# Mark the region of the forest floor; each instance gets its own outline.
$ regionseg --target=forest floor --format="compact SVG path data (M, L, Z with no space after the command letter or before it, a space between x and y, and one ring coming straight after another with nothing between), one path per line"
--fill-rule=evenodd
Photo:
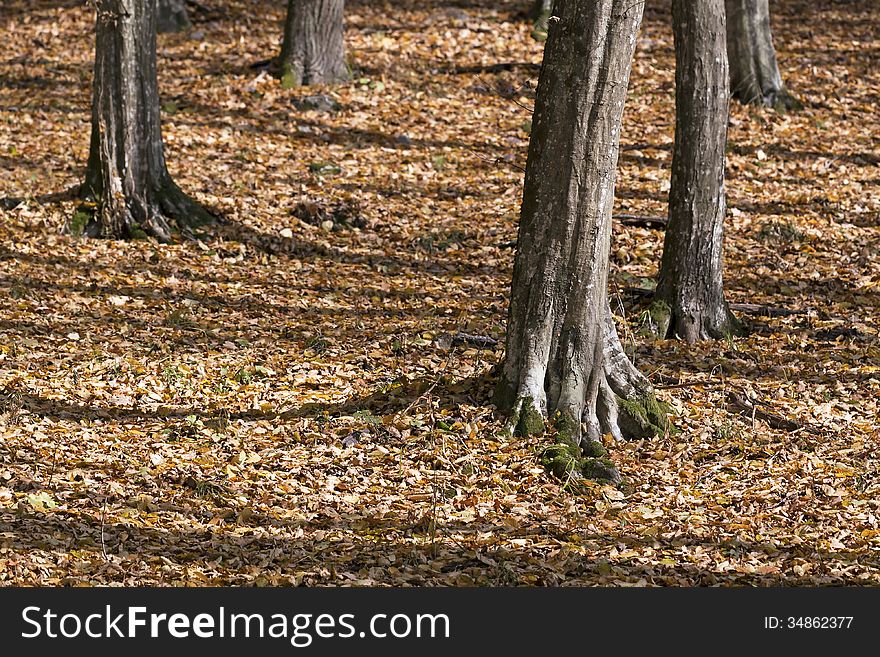
M612 256L612 302L636 362L672 406L677 433L608 447L626 480L619 488L596 483L575 495L541 469L537 456L547 438L503 439L490 396L501 348L450 347L448 335L458 332L503 339L530 113L543 45L532 39L522 0L347 2L352 83L329 89L286 89L253 65L277 52L284 3L252 0L203 3L188 34L160 35L159 64L167 160L178 184L224 219L195 240L171 244L80 239L64 234L77 204L66 193L82 179L88 146L94 14L81 0L4 0L0 15L0 214L0 584L129 585L812 585L880 583L880 27L867 2L787 0L774 3L774 27L784 78L807 107L791 115L733 105L730 135L725 283L729 300L797 312L787 316L741 315L753 325L750 337L693 346L641 334L641 300L627 289L650 287L662 249L662 230L616 224ZM648 0L626 108L617 199L618 214L665 215L673 135L673 50L667 2ZM303 98L328 93L337 104L308 107ZM734 401L757 400L753 417Z

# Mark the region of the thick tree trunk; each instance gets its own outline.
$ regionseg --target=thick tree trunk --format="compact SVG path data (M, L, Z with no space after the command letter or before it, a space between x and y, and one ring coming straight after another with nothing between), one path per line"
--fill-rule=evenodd
M289 0L282 47L277 66L283 85L288 88L304 85L341 82L349 79L350 75L345 59L344 38L344 0Z
M120 238L148 235L165 242L170 239L175 228L180 230L210 221L212 217L178 188L169 175L165 162L159 115L159 99L156 72L156 0L100 0L97 4L96 46L90 154L82 193L96 201L95 217L86 230L89 234Z
M560 19L551 23L540 76L528 158L511 297L504 363L496 397L499 407L511 411L510 429L525 434L542 432L545 417L558 415L561 441L569 447L576 446L586 455L601 453L599 438L607 431L616 437L649 435L666 428L665 414L654 399L650 384L628 361L613 325L607 298L607 281L613 199L621 121L636 37L642 14L642 3L625 0L557 0L554 14ZM601 462L580 462L584 474L612 475Z
M732 95L745 103L762 105L780 110L798 109L802 106L785 87L779 70L771 32L769 6L769 0L726 0L727 33Z
M723 223L725 211L724 173L729 101L729 82L723 0L673 0L673 17L676 60L676 122L668 221L653 316L663 337L678 336L691 343L702 339L719 338L740 332L739 324L732 315L724 298L722 279L723 242Z
M161 33L184 31L191 27L186 7L185 0L158 0L157 31Z

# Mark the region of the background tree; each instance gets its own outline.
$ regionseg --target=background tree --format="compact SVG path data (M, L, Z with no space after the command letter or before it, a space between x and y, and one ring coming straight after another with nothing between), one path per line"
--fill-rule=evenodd
M156 71L156 0L98 0L97 6L95 64L90 152L82 193L97 202L94 218L87 227L88 234L122 238L149 235L163 241L169 240L175 228L183 229L212 219L205 210L181 191L171 178L166 166L160 126L158 89Z
M621 121L638 28L644 4L630 0L557 0L549 32L539 82L527 163L506 340L506 352L496 397L498 406L511 412L509 428L524 435L542 432L547 416L557 417L560 445L546 454L547 464L559 474L569 475L577 469L585 476L617 478L613 465L600 458L604 452L599 441L602 434L646 436L666 428L666 415L654 398L650 384L631 364L622 348L610 314L607 287L612 210Z
M724 0L672 0L676 63L676 121L667 227L656 295L652 315L662 336L678 336L691 343L701 339L718 338L741 332L741 327L730 311L724 297L722 278L723 244L723 223L725 212L724 176L729 100L729 81L725 27Z
M345 60L344 35L344 0L289 0L281 52L276 64L284 86L288 88L303 85L340 82L349 79L350 73Z
M779 69L770 26L769 0L726 0L727 33L732 95L745 103L762 105L780 110L799 109L802 105L785 87Z
M158 0L157 29L159 33L181 31L189 29L191 25L186 7L185 0Z
M552 12L554 0L534 0L531 12L531 16L534 21L532 35L537 40L545 40L547 36L548 22Z

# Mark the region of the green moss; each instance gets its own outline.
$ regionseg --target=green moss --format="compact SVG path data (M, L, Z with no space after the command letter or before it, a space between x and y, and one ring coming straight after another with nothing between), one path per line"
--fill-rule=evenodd
M648 308L648 313L652 329L658 337L663 338L667 337L672 316L672 310L667 302L659 298L655 298Z
M584 455L588 457L593 457L595 458L607 456L607 451L602 443L595 441L589 441L584 444L582 448Z
M580 473L580 468L581 454L580 449L564 443L555 443L546 447L542 452L540 458L541 464L546 468L555 476L563 480L567 480L575 473Z
M129 237L134 240L145 240L150 239L148 235L139 225L135 224L130 228L129 233Z
M298 87L299 85L295 75L289 66L284 66L280 78L280 82L282 89L289 90Z
M621 477L619 472L614 464L610 459L604 458L586 458L581 461L580 465L581 473L585 478L602 481L607 481L617 483L621 481Z
M543 450L540 457L541 464L553 475L575 490L578 482L583 479L606 481L616 483L622 480L614 462L607 458L584 457L580 448L561 443L554 443Z
M553 475L563 481L568 488L575 492L579 492L579 482L584 479L617 482L622 478L611 460L605 457L607 452L599 442L591 441L585 446L581 445L579 437L580 422L571 417L563 414L554 419L557 430L556 442L545 447L541 454L540 460L543 466Z
M597 441L582 441L580 434L580 422L569 415L561 414L555 418L555 426L557 430L557 442L571 447L579 456L592 457L601 457L606 456L607 452L603 445Z
M534 22L531 37L538 41L545 41L548 35L549 21L552 12L542 12Z
M557 433L557 443L563 444L569 446L573 449L580 450L579 443L580 422L569 415L560 413L554 418L554 422Z
M545 429L545 423L543 415L539 409L535 406L532 398L528 397L522 400L522 404L516 424L518 434L524 437L543 434Z
M619 409L619 416L618 420L621 430L626 436L637 439L651 437L664 434L672 428L668 419L669 409L668 405L658 401L654 395L649 393L635 399L628 400L618 396L617 401Z
M94 219L94 210L86 206L79 206L68 223L68 229L71 235L78 238L84 234L88 225Z

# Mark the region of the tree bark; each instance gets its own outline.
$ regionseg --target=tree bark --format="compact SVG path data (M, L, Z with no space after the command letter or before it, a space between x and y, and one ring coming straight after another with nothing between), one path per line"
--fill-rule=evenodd
M185 31L191 27L186 7L185 0L158 0L157 31L161 33Z
M531 12L532 17L534 21L532 32L532 37L540 41L546 40L549 20L553 9L553 0L534 0Z
M283 85L287 88L303 85L330 84L349 80L350 74L345 60L344 37L344 0L289 0L282 47L277 66Z
M96 44L90 152L82 193L96 202L94 217L86 228L87 234L118 238L151 236L161 241L170 241L173 232L211 221L211 215L181 191L171 178L166 166L160 126L158 86L156 72L156 0L98 0L97 5Z
M727 34L732 96L747 104L756 104L781 110L801 109L802 105L785 87L779 69L771 32L769 6L769 0L726 0Z
M666 428L666 415L654 398L650 383L631 365L621 345L609 309L607 289L611 220L622 113L643 4L629 0L557 0L554 14L560 19L551 21L539 83L527 164L506 338L506 354L496 395L498 406L511 412L508 428L523 435L542 432L547 416L556 416L563 447L578 447L584 456L601 454L599 439L604 432L617 437L651 435ZM591 461L580 463L583 474L606 466Z
M729 104L729 80L723 0L672 0L676 62L676 121L668 221L656 295L652 313L662 337L679 337L691 343L702 339L719 338L740 333L741 327L730 311L724 297L722 275L723 245L723 223L725 211L724 171Z

